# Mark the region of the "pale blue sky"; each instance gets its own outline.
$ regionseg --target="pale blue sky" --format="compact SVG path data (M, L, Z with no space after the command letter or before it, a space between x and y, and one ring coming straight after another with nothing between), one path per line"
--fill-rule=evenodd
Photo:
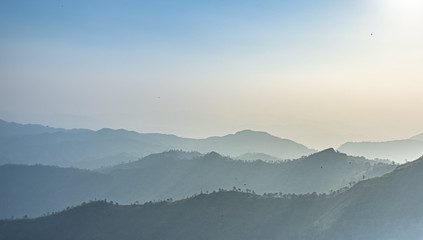
M423 33L422 5L418 0L277 1L93 1L0 1L0 119L25 123L38 123L61 127L80 127L97 129L102 127L123 128L144 132L163 132L189 137L203 137L230 133L247 128L266 131L281 137L289 138L315 148L335 147L347 140L377 140L403 138L423 132L423 98L421 93L423 89Z

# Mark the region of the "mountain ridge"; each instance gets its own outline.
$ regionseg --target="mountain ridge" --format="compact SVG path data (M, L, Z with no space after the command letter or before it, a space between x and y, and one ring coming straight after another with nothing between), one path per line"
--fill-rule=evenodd
M410 138L411 139L416 140L423 141L423 133L416 135Z
M330 157L317 154L289 161L268 163L261 161L248 162L229 158L213 152L204 155L197 152L170 151L159 154L152 154L140 160L94 171L69 168L50 167L41 165L29 166L13 165L13 171L0 165L0 213L0 217L20 216L24 215L35 216L40 215L46 212L56 211L68 205L74 205L90 199L108 199L125 204L137 201L145 201L171 198L176 199L181 199L199 192L210 192L219 188L230 189L234 187L238 189L249 189L261 194L267 192L300 193L315 192L320 193L334 191L340 188L347 186L352 182L361 180L364 174L367 178L377 176L393 170L395 165L383 164L361 158L352 157L339 153L333 153Z
M149 202L142 205L133 205L123 206L104 201L85 204L59 213L37 219L7 220L0 221L0 232L10 239L53 239L57 238L74 240L99 238L107 240L112 239L174 239L178 240L211 239L225 239L229 240L242 239L252 240L257 239L291 239L298 240L313 239L317 240L338 239L352 240L357 239L420 239L423 234L422 223L423 206L421 200L423 196L422 185L423 157L411 163L402 165L392 172L379 177L359 182L346 191L330 195L319 195L315 194L297 195L284 194L279 197L271 194L259 195L236 191L221 191L208 194L200 194L193 197L178 201Z
M363 156L369 159L388 159L400 163L404 163L412 159L416 159L423 155L423 141L418 140L411 138L410 139L396 140L381 142L348 142L340 146L338 150L353 156Z
M258 132L250 130L244 130L237 133L200 139L185 138L170 134L148 133L141 133L120 129L116 130L105 128L96 131L88 130L73 130L59 129L36 125L37 130L27 132L25 125L2 121L0 125L0 133L0 164L10 163L23 164L40 164L93 169L117 164L122 162L133 161L150 154L176 149L205 153L215 151L228 156L235 157L250 152L260 152L283 159L292 159L307 155L316 151L290 140L277 137L264 132ZM10 136L14 131L16 136ZM11 126L9 130L6 129Z

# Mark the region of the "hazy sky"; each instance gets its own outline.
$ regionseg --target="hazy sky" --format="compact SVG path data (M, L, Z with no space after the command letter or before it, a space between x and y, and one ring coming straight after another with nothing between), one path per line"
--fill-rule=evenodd
M57 127L98 129L103 127L122 128L144 132L162 132L188 137L202 137L227 134L244 129L263 130L284 138L289 138L314 148L336 147L348 140L385 140L410 137L423 132L423 13L423 2L418 0L315 0L269 1L265 0L163 1L52 0L42 1L0 0L0 119L25 123L38 123Z

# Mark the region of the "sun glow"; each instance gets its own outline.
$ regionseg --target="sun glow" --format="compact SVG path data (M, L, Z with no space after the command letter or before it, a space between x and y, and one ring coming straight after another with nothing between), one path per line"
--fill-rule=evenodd
M406 17L406 18L415 16L417 14L421 14L421 10L423 9L423 1L421 0L378 0L379 4L385 7L390 13L395 15L399 17L399 16Z
M423 22L423 0L375 0L376 6L381 11L382 15L381 22L386 26L391 26L391 32L395 32L395 35L401 34L412 35L421 34L416 29L421 29Z

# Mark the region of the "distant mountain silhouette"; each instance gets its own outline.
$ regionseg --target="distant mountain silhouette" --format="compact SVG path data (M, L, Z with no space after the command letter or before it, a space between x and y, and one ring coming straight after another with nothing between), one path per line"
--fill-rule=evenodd
M122 206L102 201L82 205L60 213L36 219L8 220L0 221L0 232L5 239L29 239L33 240L44 239L122 239L179 239L183 240L206 239L252 239L299 239L304 240L343 239L347 240L360 239L382 240L391 239L420 239L423 235L423 184L423 157L415 162L400 166L394 171L383 176L363 181L353 186L350 190L329 196L312 194L302 195L285 195L281 198L266 195L262 196L247 193L222 191L210 194L201 194L195 197L175 202L171 201L128 206ZM331 150L321 154L333 154Z
M160 134L141 134L134 131L105 129L94 131L81 129L71 130L52 128L39 125L24 125L0 121L0 164L38 164L95 169L104 166L110 166L124 162L133 161L150 154L176 149L206 153L214 150L225 155L234 157L251 152L262 153L274 156L281 159L292 159L311 154L315 151L293 141L276 137L267 133L248 130L243 131L221 137L212 137L204 139L197 139L183 138L172 135Z
M261 153L246 153L234 158L238 160L251 161L261 160L267 162L275 162L282 161L282 160L273 156L267 154Z
M423 133L418 135L417 135L410 138L411 139L421 141L423 141Z
M43 166L28 166L10 165L0 166L0 218L7 218L11 216L38 216L47 212L57 211L70 205L76 205L83 201L91 199L107 199L126 204L136 201L143 202L153 200L159 200L171 198L180 199L202 192L210 192L219 188L228 189L248 189L260 194L267 192L297 193L327 192L347 186L352 182L384 174L393 170L395 166L350 156L329 149L318 153L292 161L273 163L268 163L261 161L248 162L234 160L214 152L203 155L197 152L170 151L159 154L152 154L138 161L94 171Z
M74 129L70 130L59 128L54 128L46 126L44 126L36 124L22 124L11 122L7 122L5 121L0 119L0 141L5 139L6 138L22 136L31 135L41 134L45 133L64 132L81 132L88 131L90 130L82 129Z
M212 137L201 140L199 144L195 144L187 150L195 150L201 152L206 152L215 151L225 155L233 156L234 157L247 153L262 153L282 159L293 159L308 155L316 151L287 139L282 139L271 135L265 132L260 132L249 130L246 130L220 137Z
M420 134L409 139L389 141L383 142L348 142L340 146L338 150L346 153L353 156L363 156L369 159L388 159L399 163L403 163L407 161L411 161L418 158L423 155L423 134Z
M106 175L100 173L84 170L69 168L63 168L37 165L33 166L13 165L4 165L0 167L0 218L23 215L27 214L34 216L38 216L44 213L63 208L65 206L75 205L75 203L96 199L104 199L102 193L107 191L109 186L110 180Z

